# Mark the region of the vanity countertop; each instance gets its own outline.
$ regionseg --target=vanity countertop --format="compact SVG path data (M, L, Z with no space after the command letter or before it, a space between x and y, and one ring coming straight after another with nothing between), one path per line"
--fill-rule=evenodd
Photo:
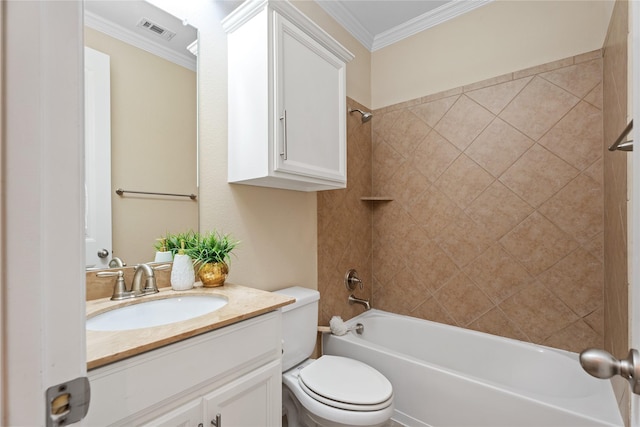
M177 296L218 294L227 298L228 302L225 306L211 313L187 320L166 325L131 330L109 331L86 331L87 349L87 368L92 369L176 342L272 311L294 302L295 298L243 286L226 283L222 286L213 288L196 288L186 291L174 291L170 288L161 288L159 293L145 296L140 299L121 301L112 301L108 298L86 301L86 312L88 318L111 309L140 302Z

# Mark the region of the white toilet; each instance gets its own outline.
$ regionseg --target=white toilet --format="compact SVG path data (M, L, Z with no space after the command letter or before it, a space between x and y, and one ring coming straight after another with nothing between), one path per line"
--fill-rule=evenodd
M344 357L325 355L316 360L310 359L316 340L319 295L317 291L299 287L291 287L275 292L296 298L296 302L282 308L283 316L283 404L289 427L320 427L383 426L388 422L393 413L393 389L388 379L375 369L359 361Z

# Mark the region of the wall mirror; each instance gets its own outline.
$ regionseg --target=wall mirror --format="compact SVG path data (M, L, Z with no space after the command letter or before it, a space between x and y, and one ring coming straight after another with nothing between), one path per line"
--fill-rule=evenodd
M130 265L154 260L156 239L168 233L198 229L197 90L197 28L147 1L106 1L88 0L84 2L85 18L85 48L86 208L86 268L107 268L112 257L117 257ZM126 191L121 195L116 193L117 188Z

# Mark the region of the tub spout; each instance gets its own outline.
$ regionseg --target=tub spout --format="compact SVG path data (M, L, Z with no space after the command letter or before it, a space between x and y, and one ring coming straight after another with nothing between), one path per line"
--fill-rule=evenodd
M351 294L348 299L349 304L353 304L355 303L363 305L365 308L365 310L370 310L371 308L369 300L361 299L356 297L352 294Z

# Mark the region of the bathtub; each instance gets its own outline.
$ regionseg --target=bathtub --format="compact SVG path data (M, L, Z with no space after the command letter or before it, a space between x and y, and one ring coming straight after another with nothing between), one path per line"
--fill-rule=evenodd
M392 419L406 426L472 426L509 427L532 426L558 427L571 426L624 426L619 412L610 381L593 378L583 371L579 363L577 354L441 324L373 309L346 322L350 327L360 323L365 326L361 336L354 331L342 336L323 334L323 354L342 355L363 361L383 373L392 383L395 396L395 413Z

